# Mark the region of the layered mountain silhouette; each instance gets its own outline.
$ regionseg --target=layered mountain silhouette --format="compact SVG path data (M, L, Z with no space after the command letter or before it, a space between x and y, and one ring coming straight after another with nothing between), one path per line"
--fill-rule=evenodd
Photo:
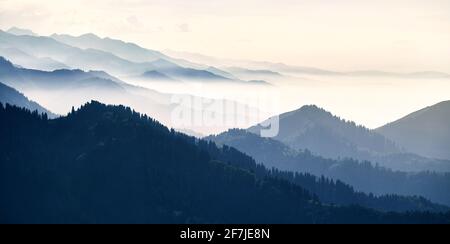
M190 60L196 62L215 66L229 71L237 76L252 73L258 75L263 75L265 72L266 77L277 73L284 76L295 75L333 76L342 77L381 77L415 79L450 79L450 74L437 71L423 71L407 73L400 73L377 70L360 70L344 72L329 70L313 67L291 65L283 63L279 63L264 61L243 60L233 59L228 59L213 57L197 53L176 51L170 50L166 50L163 52L173 57Z
M374 166L368 161L360 162L350 159L337 160L327 159L313 154L308 150L299 151L291 148L281 142L268 138L263 138L253 133L242 130L233 129L216 136L209 136L204 139L211 140L221 145L226 145L231 146L242 152L247 154L266 167L302 173L309 173L318 176L323 176L342 181L349 184L357 190L378 195L386 194L415 195L423 196L433 201L445 204L450 205L450 195L446 187L450 184L450 173L435 173L425 172L415 173L395 172L382 167Z
M91 87L95 87L102 90L123 90L123 88L114 81L110 79L112 77L106 77L104 72L85 72L81 70L70 70L66 69L51 71L52 72L46 71L20 68L15 66L9 61L0 56L0 79L6 83L24 90L31 89L34 87L38 87L46 89L48 88L52 89L61 88L81 88L87 85Z
M345 73L345 75L356 76L361 76L382 77L407 78L414 79L427 79L442 78L446 79L450 78L450 74L445 73L441 72L431 71L427 71L408 73L401 73L389 72L374 70L360 70L362 71L357 71Z
M100 38L92 34L89 34L78 37L74 37L54 35L51 37L23 35L14 35L6 32L0 31L0 48L7 49L15 49L27 54L32 57L46 57L68 66L86 70L102 70L115 75L124 76L133 76L140 75L148 71L158 71L167 75L190 80L211 80L232 81L229 79L208 71L196 68L180 66L173 61L178 61L156 51L145 49L133 44L107 38ZM22 63L33 62L30 60ZM135 53L140 53L137 57ZM11 56L13 59L17 56Z
M142 74L140 77L146 79L157 81L176 81L175 79L170 77L167 75L157 71L153 70L152 71L148 71Z
M123 59L138 63L151 63L157 68L154 70L148 70L144 73L144 78L151 78L145 75L145 73L150 72L156 72L164 74L166 76L172 76L180 78L190 79L221 80L225 81L235 78L226 72L216 68L193 63L186 60L172 58L158 51L147 49L133 43L129 43L114 39L108 38L101 38L91 33L79 36L59 35L55 34L51 36L54 39L66 44L83 49L94 49L99 50L113 54Z
M282 77L283 75L277 72L276 72L269 70L256 70L248 69L237 67L231 67L227 68L227 70L233 73L235 73L247 75L257 75L255 76L261 75L278 77Z
M43 107L37 103L33 101L30 100L21 93L14 89L0 82L0 103L7 104L7 103L19 107L25 108L31 111L36 111L40 114L46 114L50 118L56 118L57 116Z
M24 52L18 49L14 48L0 48L0 55L9 60L14 60L15 64L24 67L32 69L37 69L45 71L51 71L59 69L68 69L68 66L60 62L54 60L50 58L38 58Z
M450 152L449 148L450 142L450 101L445 101L425 108L410 114L398 120L376 129L377 132L397 142L409 151L416 152L422 155L433 158L438 158L450 160Z
M196 53L186 52L182 52L170 50L166 50L163 52L173 57L184 59L191 60L195 62L206 64L218 67L229 67L223 69L227 69L231 68L229 71L233 73L233 69L239 73L246 70L251 71L268 71L272 74L276 73L285 74L289 74L296 73L300 74L321 75L339 75L343 74L343 73L311 67L299 66L288 65L283 63L278 63L262 61L243 60L218 58Z
M187 60L174 58L155 50L144 48L134 43L125 42L121 40L113 39L108 37L102 38L94 34L90 33L79 36L73 36L64 34L60 35L56 34L51 35L51 38L68 45L84 49L94 49L99 50L113 54L123 59L138 63L153 62L159 60L165 60L175 64L178 66L194 69L207 71L219 76L225 77L229 79L235 79L231 75L226 72L211 66L209 67L205 65L194 63Z
M159 59L152 62L151 63L157 71L167 75L171 77L182 79L193 80L226 81L232 81L227 78L217 75L209 71L190 68L181 67L173 62L168 61L164 59Z
M40 102L44 100L47 108L60 114L65 114L70 111L72 106L79 106L93 99L100 100L104 102L113 104L120 103L125 103L131 106L132 105L142 111L151 111L158 115L158 118L167 122L170 115L170 95L161 93L151 90L130 85L102 71L91 71L87 72L80 70L70 70L66 69L51 71L45 71L21 68L16 66L2 57L0 57L0 79L3 83L20 91L26 94L33 94L33 99Z
M50 36L52 38L60 42L71 46L76 47L83 49L93 49L100 50L106 52L111 53L123 59L138 63L152 62L161 59L165 59L170 60L171 58L158 51L143 48L133 43L129 43L119 40L108 38L101 38L94 34L89 33L77 37L63 34L63 35L54 34Z
M6 31L9 33L15 35L22 35L37 36L37 34L30 30L16 27L12 27Z
M69 116L51 120L21 108L0 105L0 147L0 175L2 180L0 210L0 222L5 223L450 223L450 213L434 214L422 212L400 213L384 213L356 206L341 207L325 205L303 188L286 180L273 176L264 168L256 165L252 159L232 148L225 147L219 148L213 144L187 136L168 129L156 121L122 106L107 106L94 101L73 112ZM254 168L253 172L245 169Z
M132 107L139 111L152 114L159 120L168 125L172 125L172 113L174 108L203 116L205 112L201 106L195 106L195 104L180 104L172 101L173 94L163 93L153 90L129 84L103 71L62 70L48 71L35 70L18 67L4 58L0 57L0 80L7 85L12 87L28 95L32 94L32 98L37 101L45 104L47 108L59 114L66 114L74 106L80 106L90 100L98 100L108 104L124 104ZM230 100L222 99L213 100L209 99L207 101L222 104L237 104L250 114L254 113L258 113L257 109ZM246 114L230 111L232 112L223 111L219 109L212 108L207 111L215 116L247 116ZM184 99L189 99L189 101L203 101L205 98L189 95L178 94ZM222 130L227 128L218 128Z
M306 105L297 110L279 115L279 133L273 139L277 140L296 150L308 149L315 154L334 159L343 158L353 158L359 160L367 160L391 169L405 171L422 171L426 170L450 172L450 161L444 160L436 160L417 155L418 151L408 151L402 150L401 143L397 141L390 140L377 132L355 124L354 122L344 120L331 114L331 113L314 105ZM258 135L263 127L256 125L247 130Z

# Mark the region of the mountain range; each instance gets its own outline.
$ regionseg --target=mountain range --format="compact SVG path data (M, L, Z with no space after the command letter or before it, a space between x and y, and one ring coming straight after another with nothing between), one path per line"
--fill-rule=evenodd
M299 150L308 149L314 154L333 159L346 158L352 158L364 161L369 161L394 170L419 172L429 170L433 171L450 172L450 161L431 158L427 158L425 154L421 154L421 150L404 150L402 146L403 141L391 140L374 130L370 130L362 126L358 126L353 122L345 120L333 115L327 111L314 105L308 105L300 108L300 109L285 113L279 115L279 133L273 139L277 140L294 149ZM256 125L247 130L253 133L260 134L260 129L265 128L260 125ZM434 146L438 148L447 146L446 141L441 141L440 147ZM445 121L443 120L440 128L445 128ZM430 130L436 128L431 125L426 127ZM441 135L445 138L445 133ZM266 124L265 121L260 124Z
M107 106L93 101L63 117L52 120L24 109L8 105L0 107L0 145L4 150L0 151L1 185L0 222L5 223L450 223L450 213L411 212L407 213L381 212L357 206L333 206L322 204L318 198L299 186L275 175L258 165L249 157L231 148L218 148L212 143L186 136L169 129L152 119L122 106Z
M140 75L149 71L157 71L163 73L168 72L168 76L172 75L189 80L216 80L227 81L229 79L205 70L181 66L174 62L189 63L167 57L163 54L156 51L145 49L134 44L108 38L100 38L92 34L83 35L78 37L74 37L66 35L53 35L52 37L28 35L14 35L0 30L0 48L8 50L20 50L20 54L15 54L10 52L8 58L20 65L24 66L39 58L46 58L58 63L64 64L68 67L74 67L85 70L102 70L114 75L123 76L133 76ZM24 60L24 57L29 57L29 59Z
M0 56L0 80L5 84L25 94L48 109L59 114L65 114L70 111L73 106L79 106L91 100L98 100L110 104L123 104L134 108L139 111L153 114L159 120L172 127L172 119L174 108L178 108L181 111L188 111L201 116L211 116L211 115L224 117L229 116L240 116L246 119L247 114L258 114L258 110L245 104L241 104L235 101L224 99L207 99L208 103L227 104L234 104L243 108L243 111L224 111L212 108L206 110L202 104L186 103L181 103L173 100L174 94L160 92L142 87L129 84L103 71L89 71L62 69L64 70L45 71L21 68ZM190 101L204 101L206 98L184 94L175 94L180 98ZM221 130L226 129L226 127L218 127L217 130ZM194 130L198 129L189 127L186 129Z
M428 157L450 160L450 152L449 148L450 142L450 101L444 101L439 103L422 109L412 113L398 120L376 129L377 132L398 143L408 151L415 152Z
M260 133L267 121L253 125L251 116L271 109L265 106L252 107L246 97L233 100L221 99L222 95L240 90L251 93L286 91L289 96L281 98L289 101L302 95L294 89L313 85L320 96L328 94L323 88L369 77L381 81L370 85L391 84L383 81L424 82L434 80L440 84L450 78L447 73L431 71L400 73L372 70L341 72L317 68L279 63L215 58L199 54L148 49L133 43L89 33L79 36L60 34L41 36L29 30L14 27L6 31L0 31L0 196L0 223L450 223L450 153L450 102L446 101L424 108L376 129L370 129L339 117L313 104L275 116L279 122L279 133L271 138L260 137ZM209 126L195 123L212 117L241 120L242 124ZM177 125L173 115L185 116L186 111L190 117L187 125ZM191 95L202 93L186 89L204 89L204 97ZM203 136L211 132L224 131L216 135ZM232 104L240 109L228 111ZM228 129L232 126L246 129ZM180 97L188 100L176 101Z
M356 191L361 191L368 194L372 193L377 195L390 194L395 194L411 196L422 196L442 204L450 205L450 196L447 187L450 183L450 173L433 173L427 172L409 173L397 171L393 171L379 166L374 166L368 161L357 161L351 158L338 160L328 159L313 154L308 150L297 150L290 147L279 141L269 138L263 138L253 133L243 130L239 130L233 129L215 136L210 136L203 139L210 140L220 145L230 146L254 158L257 162L262 164L269 168L275 168L280 170L312 174L318 176L323 176L342 181L354 187Z
M37 103L33 101L30 100L21 93L14 89L0 82L0 103L7 104L7 103L18 107L25 108L31 111L36 111L40 114L45 114L50 118L56 118L57 116Z
M380 70L367 70L345 71L336 71L312 67L291 65L283 63L277 62L258 61L233 59L219 58L205 55L197 53L176 51L172 50L166 50L163 52L171 56L196 62L215 66L219 68L231 71L233 70L242 74L246 69L250 71L263 71L268 75L272 75L275 73L279 73L285 76L290 75L304 75L350 77L389 77L393 78L424 79L450 79L450 74L444 72L434 71L424 71L404 73L382 71Z

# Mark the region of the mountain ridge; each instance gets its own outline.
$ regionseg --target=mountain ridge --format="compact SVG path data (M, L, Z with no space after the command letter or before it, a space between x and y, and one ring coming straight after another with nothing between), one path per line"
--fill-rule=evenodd
M16 106L25 108L31 111L36 111L41 114L46 114L50 118L55 118L58 116L57 115L51 112L37 103L33 101L28 99L25 95L19 92L13 88L6 85L0 82L0 103L14 105Z
M325 110L314 105L305 105L298 109L288 112L279 115L279 133L273 139L280 141L296 150L307 149L318 155L328 158L336 159L348 157L363 161L367 160L395 170L416 172L430 170L435 171L450 172L450 161L428 158L418 154L418 151L405 151L400 142L389 139L375 130L371 130L336 116ZM246 130L259 135L263 127L260 125L255 125Z
M241 169L237 165L256 166L251 158L231 148L218 148L213 144L177 133L145 115L138 114L128 107L120 106L108 106L92 101L62 118L50 120L16 107L0 106L0 132L5 136L0 138L0 144L6 151L0 151L1 180L14 187L14 192L0 187L0 194L5 201L0 202L0 221L8 223L395 223L399 222L416 223L449 223L450 215L419 212L401 214L392 212L384 213L356 206L342 207L322 205L317 199L302 188L283 180L270 177L255 178L257 173L268 172L259 167L256 173ZM13 135L27 140L5 140Z
M318 176L324 176L335 180L339 180L348 184L356 189L354 190L377 195L392 194L407 195L412 196L417 195L425 197L444 204L450 205L450 196L446 190L446 185L450 184L450 173L441 173L421 172L413 173L394 171L373 164L367 161L357 161L351 158L337 159L328 159L312 153L307 149L299 151L291 148L279 141L269 138L264 138L245 130L232 129L220 134L203 138L206 140L210 140L220 145L226 145L234 148L254 158L257 162L262 164L269 168L275 168L284 171L303 173L307 173Z
M450 154L448 150L448 145L450 145L450 129L448 125L450 124L450 101L443 101L411 113L395 121L376 129L377 132L402 144L407 150L416 151L425 156L450 160Z

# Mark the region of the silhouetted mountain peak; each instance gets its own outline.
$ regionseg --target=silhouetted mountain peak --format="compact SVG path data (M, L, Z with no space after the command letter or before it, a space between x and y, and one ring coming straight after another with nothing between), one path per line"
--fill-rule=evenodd
M99 120L103 121L107 121L121 123L125 123L130 120L134 118L141 119L141 114L136 112L130 108L122 105L107 105L95 100L91 100L90 102L86 103L76 110L72 110L72 112L67 116L79 122L81 121L85 121L90 123L94 123Z
M25 35L36 36L37 34L32 31L28 29L24 29L16 27L12 27L6 31L9 33L15 35Z
M287 119L293 121L291 122L300 121L308 121L317 123L321 123L327 121L344 122L346 121L342 121L339 117L335 116L329 112L322 108L317 106L318 105L305 105L300 108L296 110L282 114L280 115L280 119Z
M332 114L328 112L322 108L321 108L316 105L313 104L309 105L305 105L303 106L299 109L294 112L301 112L316 113L320 113L324 114L325 113L330 115Z
M383 136L353 122L342 119L315 105L307 105L296 110L279 115L279 134L273 138L278 140L295 149L308 149L315 153L325 157L333 158L346 157L351 157L356 159L373 161L373 157L390 153L399 153L401 150L392 141L388 140ZM260 134L261 124L247 129L253 133Z
M450 124L450 101L445 101L423 108L395 121L376 129L376 131L398 143L408 151L414 152L427 157L445 159L450 159L450 154L448 148L450 141L450 130L448 125Z
M103 39L98 36L92 33L86 33L81 35L80 34L79 38L90 40L94 39L99 40Z

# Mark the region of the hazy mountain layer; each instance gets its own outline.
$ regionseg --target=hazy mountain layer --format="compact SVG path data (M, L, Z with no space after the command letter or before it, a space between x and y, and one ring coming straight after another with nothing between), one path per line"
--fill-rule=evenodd
M107 103L115 104L122 103L132 105L139 109L146 111L151 111L157 116L164 121L168 121L170 114L170 96L147 89L131 86L104 72L96 71L85 72L81 70L63 70L47 71L19 68L15 66L10 62L0 56L0 80L5 84L25 93L36 101L48 108L60 114L65 114L70 111L72 105L79 106L93 99L97 99Z
M18 28L16 27L12 27L6 31L9 33L15 35L25 35L36 36L37 34L30 30L26 29Z
M0 48L10 49L14 48L35 57L41 57L50 58L71 67L86 70L101 70L118 76L140 75L148 71L154 70L181 78L207 81L208 80L218 80L227 81L228 79L205 70L183 67L173 62L166 56L158 52L141 48L134 44L128 44L119 40L105 39L101 39L93 35L87 35L79 37L90 47L81 45L73 46L58 41L50 37L41 36L15 35L6 32L0 31ZM142 60L131 59L135 53L141 53ZM160 67L163 62L166 67ZM109 52L104 50L115 51ZM58 39L66 39L62 37ZM170 63L170 67L166 66Z
M416 154L421 151L403 151L401 142L390 140L377 132L366 128L362 126L358 126L353 122L344 120L338 117L334 116L329 112L315 106L304 106L297 110L279 115L279 134L272 139L280 141L292 148L299 150L303 149L307 149L318 155L329 158L343 158L347 157L359 160L367 160L395 170L408 171L422 171L426 170L450 172L450 161L429 159ZM250 128L247 130L258 135L262 127L258 125Z
M91 100L99 100L108 104L123 104L131 106L139 111L147 113L168 125L194 130L208 131L222 131L228 129L228 125L217 124L217 127L212 126L204 128L203 124L194 124L191 120L186 122L174 122L173 117L181 114L190 113L188 119L208 118L212 116L220 118L234 118L238 116L244 121L255 121L247 116L258 114L258 110L231 100L223 99L207 99L186 94L176 94L162 93L149 89L128 84L102 71L93 71L85 72L81 70L56 70L51 72L20 68L0 56L0 78L5 84L25 93L31 98L47 108L59 114L65 114L71 110L72 106L79 106ZM208 104L229 104L240 106L243 110L225 111L220 107L208 106ZM180 112L173 115L176 110Z
M377 129L376 131L390 139L396 141L408 151L415 152L425 156L433 158L450 159L450 101L445 101L425 108L410 114L398 120Z
M450 205L450 193L447 186L450 185L450 173L429 173L427 172L415 173L393 172L384 168L372 166L369 162L359 162L351 159L339 160L326 159L312 154L308 151L301 151L295 150L278 141L268 138L262 138L258 135L241 130L229 130L229 131L218 135L205 138L213 141L219 144L232 146L254 158L258 162L263 164L269 168L274 167L278 169L304 173L310 173L319 176L329 177L336 180L340 180L351 185L358 191L362 191L367 193L382 194L419 195L443 204Z
M54 60L50 58L37 58L15 48L0 48L0 55L7 59L24 68L37 69L47 71L51 71L59 69L68 69L68 66L60 62Z
M30 100L21 93L14 89L0 82L0 103L6 104L6 103L20 107L25 108L31 111L36 111L40 114L44 113L48 115L49 118L55 118L57 115L54 114L35 102Z

